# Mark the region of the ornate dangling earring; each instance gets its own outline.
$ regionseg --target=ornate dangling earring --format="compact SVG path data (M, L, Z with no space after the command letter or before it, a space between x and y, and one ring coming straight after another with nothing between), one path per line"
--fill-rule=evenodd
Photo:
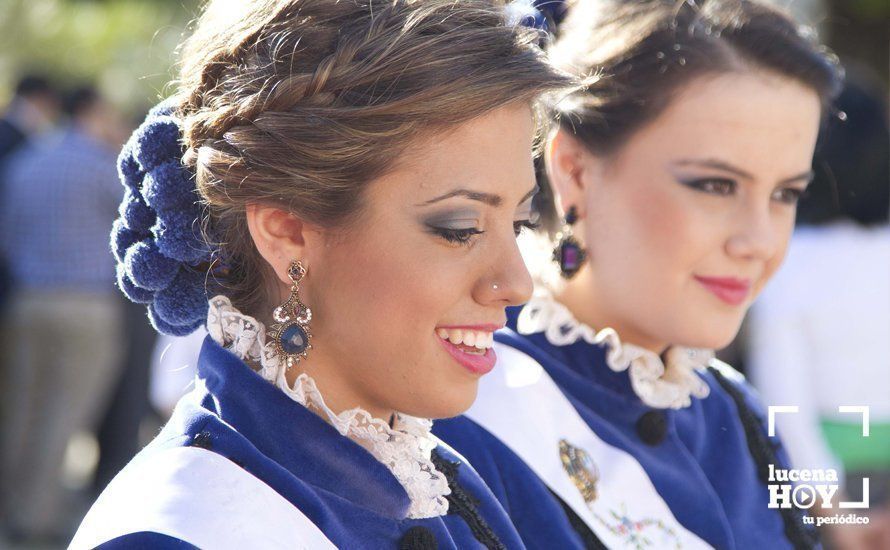
M301 358L306 358L312 346L310 342L311 336L309 325L312 318L312 310L299 299L299 284L306 274L306 269L299 260L293 260L289 266L288 275L292 282L289 298L273 311L273 319L277 322L270 327L268 334L274 343L279 356L284 358L288 369L299 362Z
M584 264L587 257L586 250L582 247L580 243L573 235L571 226L577 221L577 209L573 204L566 213L564 225L561 231L557 236L558 243L554 249L553 254L553 259L558 263L562 277L566 279L570 279L575 276Z

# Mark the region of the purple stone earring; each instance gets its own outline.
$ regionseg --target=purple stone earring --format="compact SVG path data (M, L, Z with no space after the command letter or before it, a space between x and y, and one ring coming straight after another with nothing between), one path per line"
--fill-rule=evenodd
M553 259L558 263L562 277L566 279L572 279L585 263L587 256L586 250L582 247L580 243L573 235L572 226L577 220L577 210L575 206L570 206L565 216L565 222L561 231L557 236L557 244L553 252Z
M311 335L309 324L312 318L312 310L299 299L299 284L304 277L307 271L299 260L293 260L289 267L288 275L292 282L290 294L287 300L273 311L273 318L275 322L269 329L268 334L274 344L279 356L284 358L288 369L306 357L312 348L310 341Z

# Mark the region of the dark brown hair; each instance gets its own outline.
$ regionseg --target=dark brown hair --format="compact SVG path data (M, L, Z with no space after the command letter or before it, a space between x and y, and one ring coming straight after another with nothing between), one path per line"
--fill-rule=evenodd
M254 316L270 304L266 292L268 269L249 236L245 214L246 205L259 202L283 206L304 220L327 227L341 226L360 211L365 185L388 171L411 140L454 126L511 103L523 101L535 107L544 92L569 89L576 81L550 66L537 46L539 32L507 23L503 2L496 0L219 0L209 3L184 51L178 92L187 150L183 162L196 169L198 190L207 207L206 233L218 236L217 251L229 269L220 282L235 305Z
M563 125L572 125L575 134L595 153L607 153L621 146L634 132L661 113L677 90L695 78L706 74L737 71L750 67L765 69L798 81L816 91L826 108L839 90L841 75L836 58L815 42L813 33L773 6L750 0L578 0L571 8L551 53L560 66L580 73L600 73L585 92L576 93L560 110L571 115L561 119Z
M751 0L576 0L571 7L549 52L556 65L572 73L588 76L586 89L575 92L555 107L560 127L571 132L594 154L607 155L619 149L634 133L657 117L681 88L699 76L745 70L749 68L765 69L802 83L819 94L825 114L840 88L843 75L836 57L816 42L812 30L796 23L790 16L774 6ZM536 202L544 227L553 235L559 224L551 191L539 169L542 190Z

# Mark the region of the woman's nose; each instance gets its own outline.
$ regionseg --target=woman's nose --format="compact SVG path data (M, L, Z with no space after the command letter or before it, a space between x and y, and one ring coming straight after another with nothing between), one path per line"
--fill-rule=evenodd
M778 244L782 239L781 233L787 233L786 229L774 219L770 206L756 205L749 205L739 214L736 229L727 242L727 252L730 256L740 258L765 260L770 258L776 253Z
M514 237L501 246L498 254L492 254L488 259L489 265L483 277L478 281L475 290L477 303L485 304L495 304L505 307L522 304L530 300L533 290L533 281L523 259L517 242Z

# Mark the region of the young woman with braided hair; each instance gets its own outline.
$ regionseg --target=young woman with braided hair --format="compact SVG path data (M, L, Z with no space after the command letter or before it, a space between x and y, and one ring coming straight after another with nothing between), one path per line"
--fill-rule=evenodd
M497 334L498 369L480 383L479 397L464 417L437 423L435 432L470 461L506 507L528 547L781 549L818 547L814 531L798 508L772 499L770 468L790 468L779 440L768 433L764 406L736 371L714 360L712 350L732 342L748 307L781 263L794 223L796 202L808 184L820 120L828 111L840 77L836 62L787 16L767 3L743 0L580 0L574 3L550 52L559 65L581 73L598 72L599 79L558 106L563 116L548 142L545 166L556 199L546 204L565 213L540 257L529 257L541 280L540 293L520 309L511 310L509 328ZM559 508L559 518L539 511Z
M505 513L474 471L430 434L430 419L457 415L474 401L478 380L493 367L492 333L506 322L505 307L526 301L533 287L516 245L515 235L531 222L531 199L536 189L533 164L541 95L573 89L575 81L547 65L537 47L539 32L516 25L510 11L497 0L216 0L208 4L185 48L177 95L152 111L120 155L120 176L128 191L112 236L120 288L132 299L145 305L157 330L180 336L207 325L194 390L180 401L166 428L112 482L83 521L71 547L332 548L515 548L523 546Z

